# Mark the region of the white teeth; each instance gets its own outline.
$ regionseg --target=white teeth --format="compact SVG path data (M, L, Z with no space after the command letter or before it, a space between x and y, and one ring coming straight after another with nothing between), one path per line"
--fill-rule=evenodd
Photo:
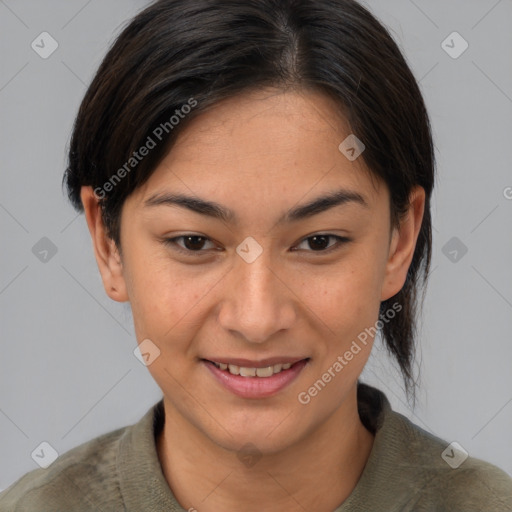
M239 367L235 365L229 364L228 367L230 373L234 375L239 375L240 373L240 367Z
M270 377L275 374L280 373L281 371L289 369L292 365L291 363L277 364L271 366L260 368L239 367L239 366L231 364L220 363L214 362L213 364L222 370L228 370L231 374L235 375L239 375L245 377L262 377L260 378Z
M256 368L254 368L240 367L239 373L240 371L240 376L247 377L255 377L256 375Z
M256 375L259 377L269 377L273 375L274 373L274 367L272 366L268 366L270 367L258 368L256 370Z

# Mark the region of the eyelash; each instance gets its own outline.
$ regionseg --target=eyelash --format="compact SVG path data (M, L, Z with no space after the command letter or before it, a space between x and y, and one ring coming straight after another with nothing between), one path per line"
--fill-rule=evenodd
M176 241L182 239L189 237L193 237L202 238L206 241L212 241L205 236L193 234L186 234L175 237L162 239L162 242L166 245L179 252L188 256L199 257L203 257L203 253L207 252L207 250L202 249L195 251L184 248L178 245ZM337 243L324 250L315 251L311 250L305 251L325 255L340 249L345 244L351 241L351 239L346 237L327 233L316 233L305 238L300 241L299 245L317 236L320 237L333 238L337 240Z

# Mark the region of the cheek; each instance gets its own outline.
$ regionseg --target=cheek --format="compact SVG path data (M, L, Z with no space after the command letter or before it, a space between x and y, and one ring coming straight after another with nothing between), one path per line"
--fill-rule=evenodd
M193 317L195 307L200 303L202 298L215 284L215 276L195 270L171 261L165 251L150 245L143 248L141 244L131 252L127 261L125 276L138 339L147 337L162 341L183 329L190 317Z
M346 334L374 322L379 310L380 300L380 289L382 282L382 266L372 254L366 255L359 251L349 258L340 261L339 265L333 265L325 275L312 275L302 281L302 293L311 309L318 315L333 332Z
M195 308L199 307L202 298L213 286L212 279L200 275L184 277L182 272L179 278L180 270L171 267L163 268L151 268L151 264L147 264L139 275L135 276L131 292L133 300L132 304L133 316L137 318L139 327L162 341L172 335L172 331L181 332L193 318Z
M373 255L373 251L358 250L335 266L329 276L319 277L303 280L304 290L309 289L308 306L320 320L315 327L321 330L320 337L324 340L316 348L319 365L323 372L330 368L335 372L334 364L341 365L345 383L353 382L358 378L368 359L376 330L374 328L378 319L380 303L380 288L382 276L382 263ZM343 395L345 386L332 387L333 396L339 397ZM343 358L340 363L338 356Z

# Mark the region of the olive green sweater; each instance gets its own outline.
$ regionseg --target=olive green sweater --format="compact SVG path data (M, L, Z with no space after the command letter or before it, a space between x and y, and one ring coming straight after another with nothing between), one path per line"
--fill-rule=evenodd
M448 443L428 433L391 408L388 400L380 390L359 383L358 392L359 415L366 427L375 433L375 440L367 463L360 479L350 496L333 512L420 512L425 511L434 512L512 512L512 479L505 472L490 464L471 457L466 458L461 465L458 451L448 447ZM186 511L177 502L163 475L155 447L155 435L162 429L164 421L163 402L161 401L151 408L138 423L103 435L66 452L46 469L37 469L25 475L0 495L0 512L74 512L89 511L116 512L121 511L144 512L160 511L179 512Z

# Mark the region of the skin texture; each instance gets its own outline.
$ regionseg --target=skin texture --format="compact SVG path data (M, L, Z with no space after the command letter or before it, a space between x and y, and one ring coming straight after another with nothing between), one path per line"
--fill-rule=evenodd
M424 209L424 191L420 186L413 190L409 211L398 229L391 230L388 188L365 168L361 157L351 163L337 147L351 133L331 101L320 93L261 90L225 100L192 121L144 186L140 187L126 199L121 216L121 254L105 233L92 187L82 187L82 199L106 293L114 300L131 302L138 343L148 337L162 352L148 368L163 392L167 423L156 444L165 477L178 500L186 510L193 506L198 512L247 510L332 511L343 502L357 484L371 450L373 437L362 424L357 413L356 382L369 356L373 339L306 406L297 400L299 392L307 391L348 348L360 333L377 322L380 302L396 294L403 286L412 259ZM223 356L258 360L279 355L311 359L294 381L274 396L260 399L240 398L221 386L200 359L222 360ZM144 207L144 200L158 192L178 192L214 201L236 212L238 223L228 223L171 205ZM352 201L306 219L281 225L276 222L287 210L340 188L356 191L365 198L368 208ZM201 256L181 254L161 240L188 234L205 236ZM254 262L246 263L235 250L250 235L264 250ZM349 237L348 243L327 238L326 246L339 248L326 254L307 238L319 233ZM254 465L244 464L237 455L245 443L253 443L261 457ZM180 238L176 246L192 247Z

